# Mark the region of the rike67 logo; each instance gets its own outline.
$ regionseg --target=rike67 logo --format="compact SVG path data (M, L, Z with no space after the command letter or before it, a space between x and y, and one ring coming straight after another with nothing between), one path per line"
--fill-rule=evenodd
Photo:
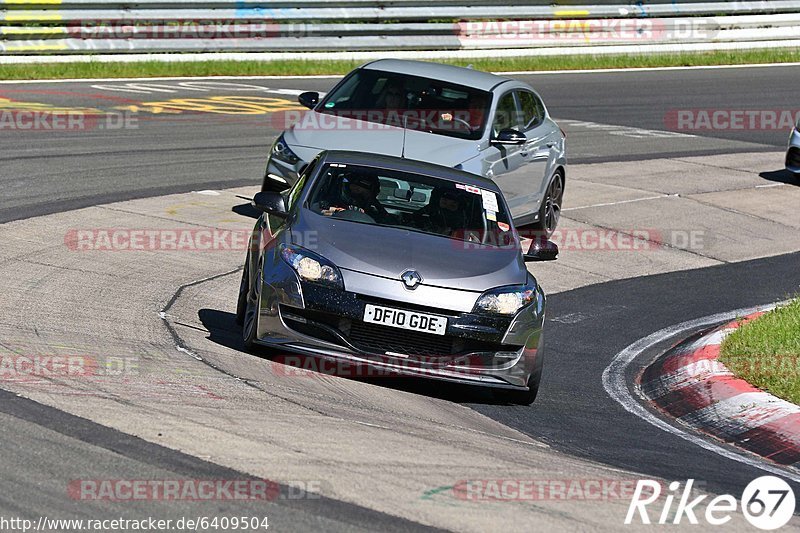
M786 525L795 512L795 496L791 487L782 479L772 476L762 476L750 482L743 492L739 503L733 495L725 494L715 497L706 503L707 495L701 495L694 498L692 492L694 480L689 478L681 490L681 483L677 481L670 483L662 507L655 503L661 498L662 484L653 480L638 480L625 520L625 525L639 521L643 524L680 524L683 519L694 525L699 523L698 516L704 519L706 523L717 526L726 525L741 504L741 510L748 523L761 530L774 530ZM699 512L704 505L704 513Z

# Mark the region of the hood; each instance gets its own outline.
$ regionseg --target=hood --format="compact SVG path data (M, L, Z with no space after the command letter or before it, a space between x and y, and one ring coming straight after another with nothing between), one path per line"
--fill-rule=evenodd
M474 246L458 240L396 228L385 227L329 218L303 209L292 228L292 235L315 235L315 246L309 248L331 261L340 268L399 281L402 273L410 269L416 270L422 278L425 285L480 292L500 286L526 283L527 271L519 250L512 248L500 248L485 246ZM309 243L294 242L301 247Z
M292 147L297 146L321 150L343 150L358 151L395 156L401 156L403 141L403 128L379 125L354 119L309 111L303 119L285 132L284 139ZM453 167L477 155L479 142L436 134L406 129L405 157L450 167Z

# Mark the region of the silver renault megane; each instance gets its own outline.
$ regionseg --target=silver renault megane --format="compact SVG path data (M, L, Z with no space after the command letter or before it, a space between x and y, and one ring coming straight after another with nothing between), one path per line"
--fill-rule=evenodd
M535 241L526 254L521 253L521 242L503 195L492 180L456 169L390 156L341 151L324 151L314 158L291 189L284 193L265 191L254 196L253 205L263 212L255 226L244 267L237 305L237 321L243 325L244 344L250 349L257 344L326 359L344 360L402 375L421 376L491 387L505 401L529 404L536 398L542 370L542 331L546 296L526 267L526 262L556 259L557 246L543 238Z
M541 97L528 85L515 79L455 66L418 61L383 59L359 67L346 76L324 97L316 92L302 93L297 100L310 110L298 116L294 110L286 113L287 128L272 145L261 190L281 190L293 184L306 164L322 150L353 150L399 156L449 166L494 179L506 198L511 215L518 224L534 224L549 236L558 224L565 185L567 163L565 134L551 117Z

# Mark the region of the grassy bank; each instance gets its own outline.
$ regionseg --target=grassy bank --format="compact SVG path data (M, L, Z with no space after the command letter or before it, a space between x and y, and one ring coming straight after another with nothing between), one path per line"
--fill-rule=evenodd
M224 61L183 62L167 63L156 61L133 63L93 62L61 64L30 64L22 65L0 64L0 79L41 79L131 77L283 75L343 74L366 61L290 60L264 61ZM723 52L637 55L580 56L475 59L470 60L450 59L438 61L463 66L471 64L477 69L488 71L553 70L687 66L726 65L758 63L800 62L800 50L790 49L773 49Z
M755 320L742 326L726 338L723 343L721 361L735 374L753 385L794 403L800 404L800 298L794 300L788 305L769 312Z

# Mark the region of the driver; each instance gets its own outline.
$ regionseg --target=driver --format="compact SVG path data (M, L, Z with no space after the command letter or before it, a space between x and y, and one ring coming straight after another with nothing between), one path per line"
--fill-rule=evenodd
M320 212L326 216L330 216L339 211L350 210L366 214L379 223L386 222L391 216L377 199L380 188L380 182L376 175L350 173L343 174L342 180L342 193L339 198Z

